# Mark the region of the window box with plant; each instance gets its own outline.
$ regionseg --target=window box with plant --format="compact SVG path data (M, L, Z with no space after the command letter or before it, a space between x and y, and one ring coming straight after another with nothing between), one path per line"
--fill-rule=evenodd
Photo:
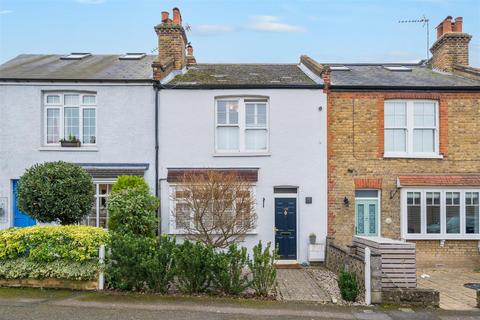
M60 141L61 147L80 147L81 145L81 141L77 138L74 136L70 135L67 139L61 139Z

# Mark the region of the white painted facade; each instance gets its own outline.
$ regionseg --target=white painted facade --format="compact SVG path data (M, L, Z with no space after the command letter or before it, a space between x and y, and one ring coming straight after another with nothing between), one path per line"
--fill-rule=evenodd
M94 84L70 83L17 83L0 83L0 198L7 198L7 211L6 220L0 223L0 229L13 226L12 179L17 179L24 173L25 169L37 163L60 160L76 163L144 163L149 164L149 169L144 173L153 193L154 187L154 177L155 141L154 132L155 106L154 102L155 94L151 83L135 84L98 83ZM75 148L47 147L44 143L44 130L43 94L47 91L67 92L72 91L96 91L97 107L96 115L97 121L96 146Z
M321 89L248 89L203 90L161 89L159 96L159 117L160 161L159 165L161 193L162 233L175 233L172 215L171 187L166 180L169 168L258 168L258 181L255 186L255 194L258 219L256 231L247 236L243 245L250 248L261 240L275 242L274 201L275 197L274 186L294 186L298 187L297 200L297 262L307 261L309 234L313 232L317 235L317 242L324 242L327 234L327 174L326 97ZM219 97L253 97L268 98L269 145L267 154L219 154L215 152L215 100ZM306 197L312 197L312 204L306 204Z

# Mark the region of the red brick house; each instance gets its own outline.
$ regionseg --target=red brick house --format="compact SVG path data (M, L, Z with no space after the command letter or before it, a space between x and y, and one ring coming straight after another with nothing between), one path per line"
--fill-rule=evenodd
M328 234L341 244L350 244L353 235L380 236L415 242L417 247L417 262L419 266L446 264L480 264L480 224L479 219L480 177L480 70L468 66L469 42L472 36L462 31L462 19L448 17L437 26L437 39L431 48L432 59L414 64L322 64L303 56L303 63L323 78L327 94L328 170Z

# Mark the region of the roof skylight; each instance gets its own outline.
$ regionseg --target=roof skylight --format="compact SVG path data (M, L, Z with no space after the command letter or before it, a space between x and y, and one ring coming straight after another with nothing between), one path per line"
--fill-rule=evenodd
M91 56L91 53L71 53L71 54L64 56L63 56L59 59L68 60L80 60L86 57Z
M412 71L412 69L411 68L399 65L396 66L383 66L383 68L387 69L385 70L394 71Z
M335 66L330 66L330 70L335 71L350 71L350 68L347 67L342 65L339 65Z
M120 60L139 60L145 57L146 55L146 53L126 53L126 54L119 57Z

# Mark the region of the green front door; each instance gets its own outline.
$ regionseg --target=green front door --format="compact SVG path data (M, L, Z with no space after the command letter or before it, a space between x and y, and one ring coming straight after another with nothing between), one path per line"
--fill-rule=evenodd
M378 236L378 199L367 199L357 198L355 202L356 224L356 234L366 236Z

